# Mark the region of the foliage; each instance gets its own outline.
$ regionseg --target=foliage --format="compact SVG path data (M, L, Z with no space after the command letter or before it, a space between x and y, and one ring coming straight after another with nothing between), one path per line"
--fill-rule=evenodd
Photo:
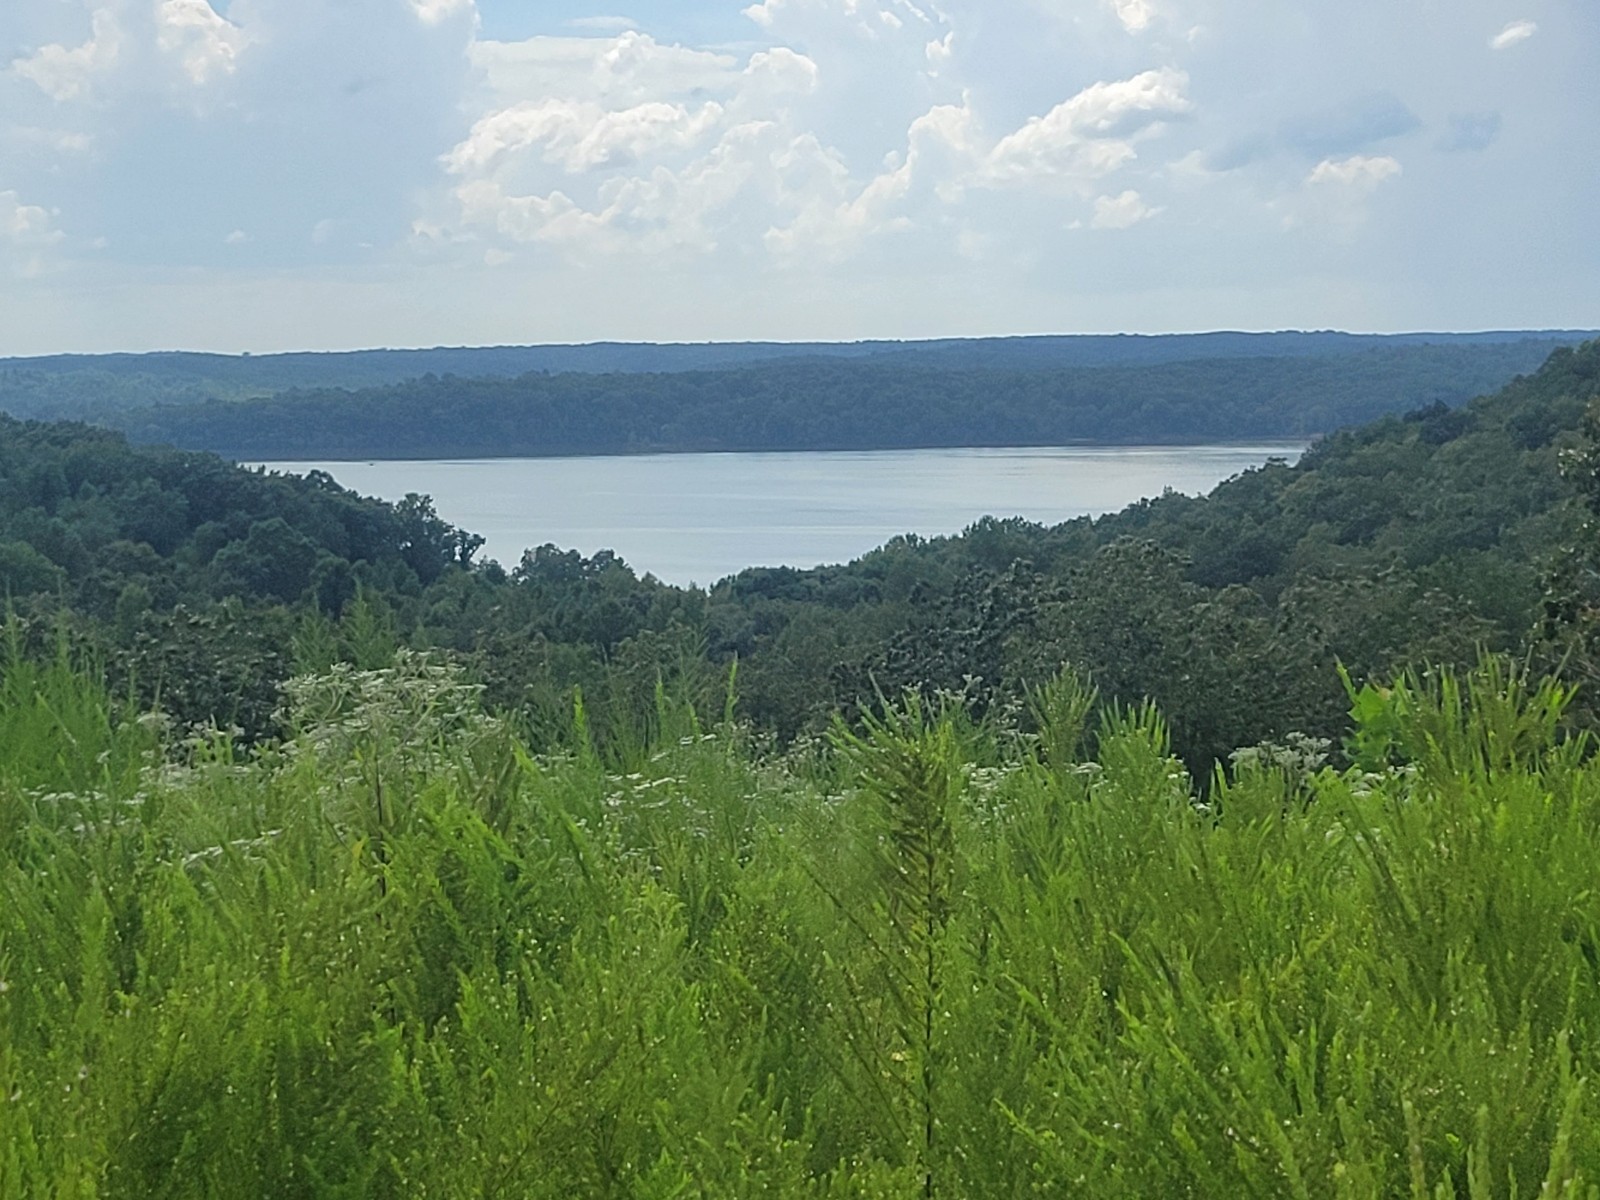
M1585 593L1593 531L1582 528L1586 403L1600 388L1600 343L1557 352L1539 372L1457 410L1431 405L1321 439L1294 467L1278 461L1224 483L1206 497L1162 496L1105 517L1044 527L1016 518L982 518L957 538L898 538L854 563L811 570L752 569L706 590L668 587L603 550L589 557L550 545L531 549L510 569L476 560L480 539L443 522L425 496L390 505L358 498L318 472L301 479L238 469L209 456L140 448L91 428L0 422L0 576L18 610L47 635L59 623L107 664L119 692L131 690L185 724L239 725L250 741L275 734L276 687L296 671L384 665L399 644L456 658L541 750L563 745L571 688L582 687L593 739L610 753L652 720L657 680L709 712L736 662L742 716L783 742L822 734L837 710L856 720L884 694L964 695L978 713L1024 726L1029 693L1066 665L1126 706L1151 697L1170 719L1175 750L1199 780L1235 749L1299 734L1338 742L1348 706L1334 670L1341 663L1359 685L1412 665L1469 666L1480 649L1523 649L1542 614L1552 640L1534 652L1578 678L1593 670ZM1302 364L1341 379L1349 354L1259 359ZM850 364L789 364L781 370L826 376Z
M1592 875L1600 844L1600 766L1557 732L1565 692L1488 660L1465 675L1395 681L1384 711L1363 709L1353 739L1399 730L1394 763L1280 768L1260 759L1195 796L1154 708L1101 707L1066 676L1034 692L1039 738L1008 739L957 708L910 699L811 757L755 751L737 724L709 726L665 694L656 733L619 760L585 749L539 756L477 710L477 691L452 670L416 657L300 678L289 691L291 740L248 753L217 732L183 740L110 698L93 672L12 656L0 697L0 1194L35 1196L990 1196L1594 1196L1600 1181L1600 910ZM381 781L385 806L352 807ZM1095 757L1075 749L1094 727Z
M1475 351L1498 370L1528 369L1554 345L1573 343L1584 335L1571 331L1399 336L1301 333L985 338L913 342L552 345L226 356L183 352L55 356L0 360L0 410L21 418L91 420L124 410L261 397L296 388L370 388L432 376L465 379L512 378L533 372L622 373L673 372L740 367L789 359L860 360L944 369L1021 369L1131 367L1230 358L1347 358L1392 349Z
M122 409L101 418L135 438L261 460L540 456L682 451L866 449L941 446L1058 445L1078 441L1136 444L1305 437L1430 404L1418 434L1432 444L1448 442L1463 419L1451 409L1536 367L1560 340L1534 338L1509 342L1428 344L1380 339L1342 349L1217 358L1139 360L1136 353L1079 367L1025 360L977 365L953 355L914 351L849 360L831 354L704 370L597 374L536 371L510 378L425 377L355 390L292 390L254 399Z

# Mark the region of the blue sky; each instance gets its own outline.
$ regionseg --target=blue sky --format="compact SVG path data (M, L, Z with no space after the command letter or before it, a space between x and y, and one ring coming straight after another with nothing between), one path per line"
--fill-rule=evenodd
M0 354L159 348L239 350L602 340L802 339L1241 328L1460 329L1600 325L1600 169L1600 5L1584 0L946 0L655 0L597 5L558 0L9 0L0 9Z

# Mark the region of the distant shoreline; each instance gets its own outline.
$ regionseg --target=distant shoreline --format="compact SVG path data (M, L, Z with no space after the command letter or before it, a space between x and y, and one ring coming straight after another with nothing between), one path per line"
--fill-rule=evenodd
M266 458L232 458L238 465L252 469L279 464L305 463L361 465L414 462L474 464L514 461L528 461L711 456L882 454L910 454L940 451L1005 451L1093 449L1154 450L1185 449L1282 449L1301 454L1325 434L1319 433L1306 438L1246 438L1236 439L1111 441L1086 439L1047 443L983 444L950 444L880 447L841 446L794 449L641 449L610 452L484 455L413 455L382 457L361 456L346 458L313 455Z

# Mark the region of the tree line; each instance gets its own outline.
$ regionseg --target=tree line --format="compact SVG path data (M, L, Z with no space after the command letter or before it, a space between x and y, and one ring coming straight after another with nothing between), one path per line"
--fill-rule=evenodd
M669 587L606 552L589 557L551 545L530 549L516 565L478 561L480 539L441 520L422 496L394 505L354 496L325 475L283 476L241 469L211 455L131 445L119 435L85 426L0 422L0 584L41 643L66 626L133 686L192 721L218 719L268 733L279 683L302 666L379 661L401 644L446 651L470 668L495 706L537 729L563 720L574 685L585 689L597 730L628 727L659 677L707 700L736 660L742 714L784 742L824 729L834 712L862 713L906 687L967 696L979 712L1013 706L1065 661L1123 703L1154 697L1173 721L1176 747L1198 772L1238 747L1294 731L1332 737L1345 716L1338 664L1361 680L1410 663L1467 664L1481 646L1509 651L1555 647L1533 635L1548 613L1569 614L1549 627L1571 631L1594 612L1574 548L1584 544L1582 489L1562 471L1563 452L1583 463L1586 403L1600 391L1600 346L1557 351L1539 372L1457 410L1438 402L1323 438L1294 466L1274 461L1195 499L1169 493L1109 516L1050 526L986 517L955 538L899 538L855 562L812 570L750 569L704 590Z
M140 441L209 450L248 460L543 456L687 451L888 449L923 447L1195 442L1302 438L1436 402L1454 407L1535 368L1550 351L1548 342L1522 341L1458 346L1401 343L1340 354L1212 359L1087 368L949 367L918 362L803 360L721 370L622 374L532 373L509 379L433 376L358 390L293 390L262 398L127 409L100 418Z

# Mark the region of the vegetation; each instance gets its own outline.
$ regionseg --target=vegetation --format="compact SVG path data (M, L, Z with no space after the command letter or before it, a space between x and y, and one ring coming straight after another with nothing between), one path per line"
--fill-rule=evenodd
M1527 340L1463 345L1381 344L1343 352L1146 362L1083 367L948 364L932 351L851 361L822 357L722 369L639 374L531 373L512 378L429 377L354 391L291 391L249 401L177 404L107 413L103 418L142 442L160 442L258 460L534 456L678 451L866 449L941 446L1056 445L1072 442L1146 443L1306 437L1427 404L1458 405L1536 367L1551 351L1552 341Z
M1411 676L1353 693L1348 769L1328 767L1318 744L1260 748L1198 794L1153 708L1101 705L1069 674L1039 689L1025 729L910 698L857 732L777 755L738 722L707 723L666 691L631 749L607 753L588 737L580 701L553 750L534 753L453 668L402 653L387 668L300 676L286 689L285 740L248 751L217 730L174 730L124 707L63 660L7 663L0 728L0 1194L44 1197L809 1196L1593 1196L1600 1188L1600 905L1592 880L1600 843L1600 766L1561 727L1570 692L1488 661L1468 675Z
M1600 343L1556 352L1540 371L1459 410L1436 404L1322 439L1299 463L1247 472L1200 500L1169 494L1107 517L1049 527L987 518L954 539L900 538L853 564L816 570L750 570L703 591L665 586L613 557L538 547L509 569L477 561L478 539L441 521L423 497L392 505L358 498L319 473L304 479L244 471L206 455L128 446L115 434L83 427L0 422L0 577L36 649L52 645L59 629L105 664L114 686L185 721L240 725L250 738L273 735L278 686L296 669L381 665L399 645L453 653L487 688L491 707L517 715L536 742L564 723L571 687L583 686L596 738L633 728L658 676L707 704L732 662L739 662L741 715L784 741L824 731L836 710L857 716L906 688L964 694L978 715L1023 708L1029 692L1069 662L1123 705L1153 698L1172 721L1175 748L1199 779L1235 748L1295 732L1337 740L1345 717L1338 665L1362 682L1414 664L1469 666L1480 647L1520 653L1542 619L1555 637L1532 646L1549 666L1566 656L1568 674L1598 660L1600 640L1573 633L1595 606L1582 589L1594 573L1575 552L1595 541L1583 528L1585 403L1600 392Z
M847 567L742 573L707 592L666 587L614 558L539 547L507 572L417 496L395 506L353 496L329 480L249 472L207 455L135 447L103 429L0 420L0 568L12 608L0 644L0 1197L1001 1196L1600 1197L1600 776L1594 703L1572 685L1599 678L1600 342L1459 410L1438 403L1323 439L1300 461L1246 473L1200 501L1167 495L1110 517L1052 527L986 519L955 539L900 539Z
M381 387L431 375L476 379L512 378L534 372L633 373L711 370L795 359L865 360L942 369L1036 369L1132 366L1215 359L1333 357L1404 346L1481 347L1495 364L1517 342L1528 343L1524 356L1594 336L1573 330L1464 334L1356 335L1337 333L1217 333L1194 335L1093 335L929 340L915 342L542 345L226 356L179 352L0 358L0 410L21 418L89 419L130 408L265 396L292 389ZM1515 370L1531 369L1538 359L1524 357Z

